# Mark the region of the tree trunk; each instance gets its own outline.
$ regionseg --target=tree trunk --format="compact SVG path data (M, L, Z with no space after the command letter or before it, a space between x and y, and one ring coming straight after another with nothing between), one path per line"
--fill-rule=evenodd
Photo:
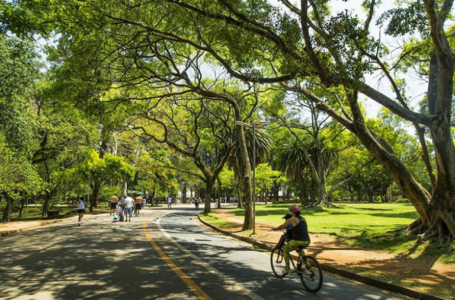
M186 199L187 187L186 183L184 183L182 193L182 202L185 203L186 203Z
M370 191L368 196L370 197L368 197L369 201L367 202L371 203L374 203L374 193L371 191Z
M278 183L274 183L275 187L274 185L274 201L278 203L279 201L279 185Z
M237 197L238 203L237 208L244 208L243 201L243 197L242 199L241 195L237 195L239 196Z
M4 197L6 201L6 205L3 216L2 221L3 222L10 222L11 218L12 211L13 205L13 199L6 193L4 193Z
M218 180L217 198L218 199L217 204L218 202L217 207L219 209L221 209L221 182Z
M237 190L235 197L237 197L237 202L238 200L237 207L240 208L244 208L243 203L243 201L241 195L241 187L240 178L239 178L236 183L236 192Z
M155 201L156 192L156 188L154 188L150 196L150 205L152 208Z
M214 184L212 180L208 180L206 181L205 192L205 200L204 213L210 213L211 209L211 197L213 189Z
M48 214L49 208L49 204L52 197L52 195L51 194L47 192L45 195L44 202L42 208L42 217L46 217Z
M249 160L247 147L243 126L237 126L239 142L240 146L240 154L242 162L243 172L243 188L245 213L244 222L242 230L249 230L253 228L253 205L252 200L253 196L251 174L252 174L250 161ZM239 206L241 205L239 198Z
M439 69L437 79L436 98L428 97L428 106L430 115L440 115L440 120L430 128L435 151L437 171L437 179L434 191L429 207L429 217L430 221L428 226L430 230L426 234L431 235L436 230L438 237L449 237L448 240L455 239L455 149L451 132L452 100L453 78L454 74L453 67L453 62L439 59L438 64Z
M93 192L92 196L90 200L90 207L89 211L92 212L93 212L94 208L98 207L97 206L99 195L100 187L97 183L96 185L94 185L92 190Z
M21 205L19 213L19 218L21 218L23 209L25 205L25 198L22 198L21 201Z
M395 181L404 193L413 204L420 216L423 224L430 224L429 207L430 195L416 180L395 154L392 149L388 144L373 133L366 125L357 102L357 93L349 93L348 98L354 119L354 130L350 129L352 131L358 136L362 143L370 153Z

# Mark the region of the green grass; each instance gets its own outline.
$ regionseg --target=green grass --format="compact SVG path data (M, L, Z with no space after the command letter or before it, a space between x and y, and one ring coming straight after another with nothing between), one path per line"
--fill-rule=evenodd
M321 212L320 208L302 209L302 214L307 220L310 234L327 234L336 236L340 241L366 249L382 250L396 254L417 256L449 264L455 263L455 254L447 252L447 245L442 247L427 244L417 247L413 247L416 237L401 235L394 236L389 234L385 235L388 231L404 228L419 217L411 203L346 203L336 205L340 208L324 208ZM285 222L282 218L288 211L287 209L291 203L282 204L260 205L256 206L256 221L276 226ZM244 209L234 209L230 211L239 218L244 218Z
M223 229L227 229L231 227L231 223L224 221L224 220L217 217L212 213L208 214L206 213L201 214L201 216L204 221L209 223L219 228Z

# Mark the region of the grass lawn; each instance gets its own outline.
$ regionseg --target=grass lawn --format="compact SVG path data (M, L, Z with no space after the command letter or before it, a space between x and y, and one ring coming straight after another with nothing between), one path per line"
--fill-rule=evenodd
M321 211L316 208L302 210L302 215L307 219L309 230L312 234L320 233L334 235L344 242L366 249L384 250L397 254L412 254L416 255L427 254L438 261L446 263L455 263L455 255L446 252L447 246L443 248L430 245L425 245L418 247L413 247L416 238L400 235L396 236L388 235L382 237L386 232L405 227L419 217L411 203L337 203L338 208L325 208ZM281 204L256 205L256 221L276 226L284 223L282 217L287 213L287 209L291 203ZM234 209L230 211L239 218L244 218L244 209Z

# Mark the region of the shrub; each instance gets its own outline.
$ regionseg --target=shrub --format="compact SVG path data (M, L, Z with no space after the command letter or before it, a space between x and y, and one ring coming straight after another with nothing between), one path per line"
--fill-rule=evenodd
M399 199L394 202L396 203L408 203L411 201L407 198L401 198L403 199Z

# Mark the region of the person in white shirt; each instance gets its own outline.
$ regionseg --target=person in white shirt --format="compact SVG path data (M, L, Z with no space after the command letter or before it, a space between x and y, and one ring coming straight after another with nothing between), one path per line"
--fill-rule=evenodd
M80 199L77 203L78 209L77 211L79 215L78 222L78 226L81 226L82 219L84 215L85 211L85 207L84 198L82 197L80 197Z
M170 208L171 210L172 206L172 198L170 195L167 199L168 208Z
M125 205L124 213L125 215L125 221L131 221L131 217L133 212L134 202L133 198L132 198L129 196L127 196L124 201Z

